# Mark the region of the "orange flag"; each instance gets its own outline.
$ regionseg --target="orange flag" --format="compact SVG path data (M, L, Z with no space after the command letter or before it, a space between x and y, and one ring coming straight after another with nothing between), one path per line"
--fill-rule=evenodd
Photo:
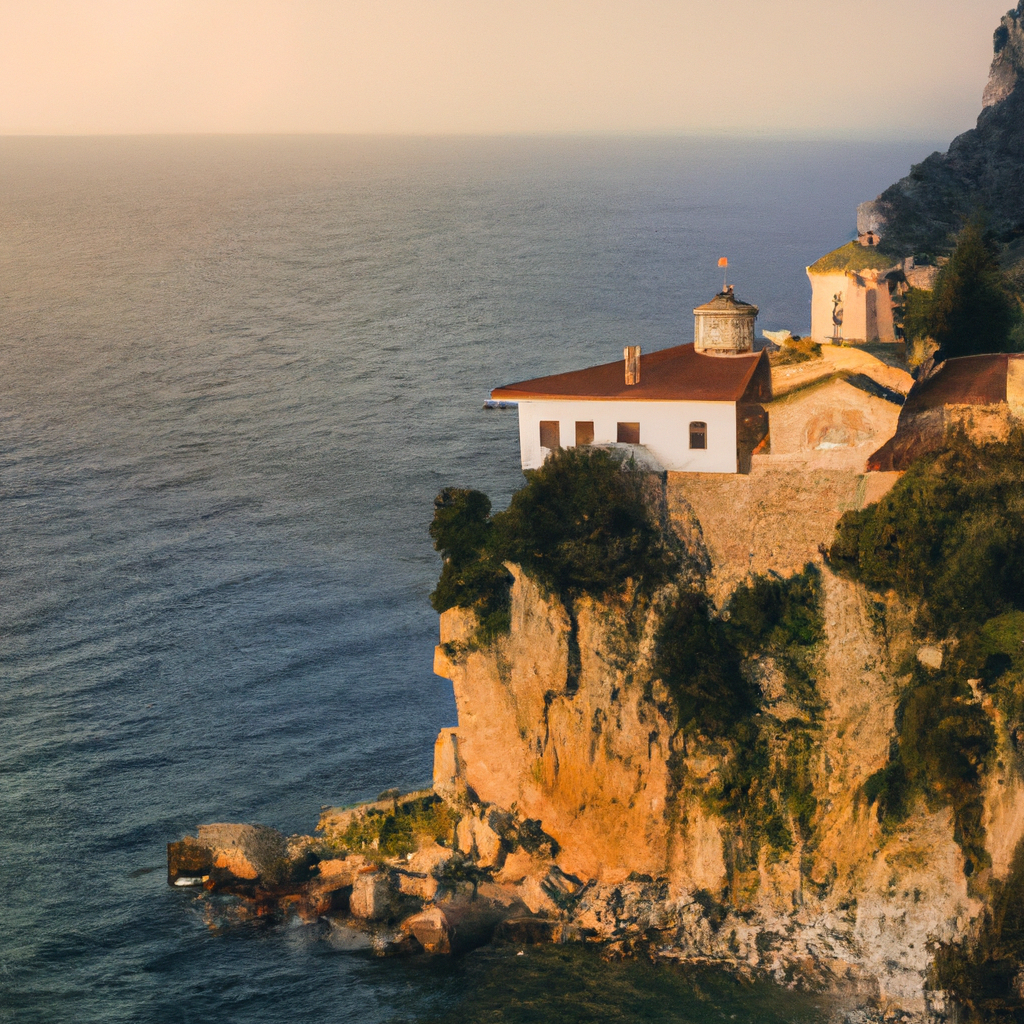
M723 268L728 266L728 261L727 257L721 257L718 261L718 266Z

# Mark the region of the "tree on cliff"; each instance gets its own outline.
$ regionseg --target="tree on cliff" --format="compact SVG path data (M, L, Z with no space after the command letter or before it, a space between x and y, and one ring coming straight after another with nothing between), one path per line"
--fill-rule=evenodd
M1015 304L993 250L986 241L979 221L976 217L964 227L958 237L956 247L948 262L940 272L927 316L929 333L940 346L940 355L944 358L1005 351L1012 349L1010 334L1016 315Z
M571 617L573 600L585 594L596 598L619 589L631 578L639 591L651 592L679 571L679 557L671 537L663 530L646 489L644 473L616 461L605 451L583 447L555 451L540 469L528 472L526 485L514 494L508 509L492 516L490 499L479 491L447 487L437 496L430 534L445 563L430 602L438 613L453 607L474 608L482 623L479 639L486 641L509 628L509 574L503 563L515 562L564 602Z

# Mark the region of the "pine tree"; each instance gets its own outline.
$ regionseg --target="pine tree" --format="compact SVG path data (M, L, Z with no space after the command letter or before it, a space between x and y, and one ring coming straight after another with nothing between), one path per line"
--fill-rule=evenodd
M941 356L945 358L1009 350L1015 307L1004 278L992 249L986 244L979 221L975 219L968 223L959 234L954 252L939 274L929 315L931 335L939 345Z

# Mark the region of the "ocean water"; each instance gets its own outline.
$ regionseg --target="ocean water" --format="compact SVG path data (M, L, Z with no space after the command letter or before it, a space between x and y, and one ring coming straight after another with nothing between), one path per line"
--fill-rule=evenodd
M321 806L429 783L435 732L456 720L450 684L430 673L438 622L427 601L440 565L427 536L434 494L449 483L483 488L500 508L520 482L515 414L481 410L491 386L618 357L627 342L652 350L692 339L692 308L722 287L716 259L727 254L738 295L761 306L760 327L807 331L810 293L803 267L854 233L856 209L935 147L930 141L880 145L695 139L354 139L294 138L0 139L0 1021L148 1022L419 1021L828 1021L835 1006L718 976L638 963L606 965L585 949L488 949L452 962L379 960L337 949L309 928L209 930L194 895L165 886L165 844L206 821L258 821L290 832L311 830Z

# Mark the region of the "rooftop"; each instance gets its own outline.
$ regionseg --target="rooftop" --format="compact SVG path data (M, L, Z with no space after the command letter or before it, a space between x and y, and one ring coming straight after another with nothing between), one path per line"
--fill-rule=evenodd
M954 358L944 361L932 376L915 385L908 396L905 406L908 415L925 410L948 405L992 405L1007 402L1007 377L1010 356L1004 352Z
M855 240L826 254L806 269L809 273L822 275L834 273L857 272L868 270L891 270L899 266L900 262L882 254L877 248L861 245Z
M695 308L693 313L704 312L713 312L752 313L756 316L759 311L758 307L740 300L735 297L732 286L728 286L723 292L717 294L711 301Z
M552 375L498 387L491 392L492 399L517 400L570 399L659 401L674 400L707 401L738 401L745 395L757 376L761 389L758 400L770 399L770 367L766 352L732 356L720 356L697 353L691 343L642 355L640 384L625 385L625 360L620 360L584 369Z

